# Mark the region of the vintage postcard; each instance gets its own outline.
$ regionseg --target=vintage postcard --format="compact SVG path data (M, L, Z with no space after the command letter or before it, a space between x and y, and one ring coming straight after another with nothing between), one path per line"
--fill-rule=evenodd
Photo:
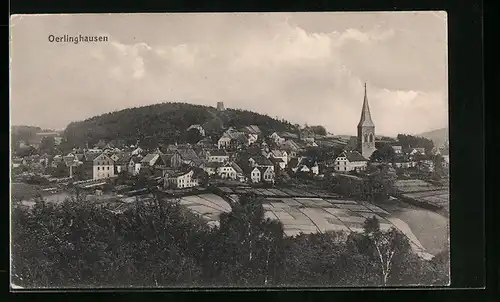
M447 15L443 11L413 12L96 14L80 15L13 15L10 20L11 214L11 289L132 288L276 288L449 286L450 278L449 241L449 201Z

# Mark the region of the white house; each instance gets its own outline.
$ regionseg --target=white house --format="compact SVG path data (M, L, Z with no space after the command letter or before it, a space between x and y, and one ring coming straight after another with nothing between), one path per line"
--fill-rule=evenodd
M217 174L223 179L231 179L235 180L237 179L241 179L243 175L243 171L242 170L237 164L233 163L226 163L218 168L217 170Z
M402 154L402 146L394 145L392 147L396 155L397 154Z
M249 165L252 167L263 167L267 168L268 167L274 170L274 164L267 158L261 155L257 155L250 158L249 159Z
M248 145L250 145L257 141L258 139L258 134L252 133L247 133Z
M277 132L273 132L269 137L271 139L277 144L281 144L285 142L285 138L282 138Z
M201 136L205 136L205 132L204 128L201 125L197 124L193 124L195 125L192 125L186 130L189 131L192 129L197 129Z
M114 176L114 170L115 172L114 166L114 162L107 154L103 153L102 153L93 160L93 178L94 180L103 179L109 178Z
M150 166L150 167L154 166L157 160L159 159L160 155L161 154L155 153L149 153L151 154L147 154L143 159L142 157L141 164L143 166Z
M420 154L425 155L425 148L413 148L410 152L409 154L411 155L415 155Z
M219 149L223 149L229 147L232 139L228 134L223 134L220 139L219 137L218 143L218 147Z
M361 170L365 170L368 162L368 160L361 155L358 151L344 151L335 159L334 164L334 170L338 172L346 172L356 170L360 171Z
M261 170L260 172L259 168L256 167L252 169L249 174L251 182L254 183L259 183L261 180Z
M209 162L202 165L202 169L210 176L217 174L218 170L222 165L222 163L216 162Z
M290 161L289 166L290 169L295 173L299 172L310 173L317 175L319 174L319 166L317 162L305 157L300 157L298 158L294 158Z
M285 164L286 165L289 161L289 159L287 151L283 150L271 150L268 154L268 156L266 157L270 158L281 159Z
M142 154L143 150L142 148L138 147L132 151L131 155L138 155Z
M165 176L165 180L164 185L165 187L181 189L184 188L188 188L195 187L199 185L199 181L198 180L194 175L194 170L191 170L187 172L181 172L174 174Z
M286 163L280 158L272 158L271 156L270 161L276 166L274 167L279 167L279 169L284 170L286 167Z
M131 158L128 165L128 172L133 175L135 175L139 174L141 167L141 159L138 157L135 156Z
M258 169L260 170L261 180L262 182L273 183L275 182L275 175L274 168L272 167L259 167Z

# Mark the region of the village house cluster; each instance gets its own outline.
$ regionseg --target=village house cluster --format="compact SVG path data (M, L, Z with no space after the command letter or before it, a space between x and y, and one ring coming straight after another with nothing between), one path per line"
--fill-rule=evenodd
M101 141L91 148L76 148L68 154L51 156L45 154L12 159L13 167L24 165L37 165L43 168L51 167L66 170L68 178L73 178L77 173L79 180L92 180L96 181L110 179L124 173L131 175L143 174L156 179L164 188L181 189L197 187L212 180L237 182L251 184L274 184L278 178L287 178L299 175L307 175L311 177L320 177L328 172L339 173L359 172L365 170L372 154L376 149L375 125L372 120L365 86L365 94L360 121L357 128L357 137L351 141L338 140L346 146L339 153L330 158L317 159L304 155L306 150L323 146L324 140L319 140L311 129L305 128L296 133L271 131L265 135L258 125L250 125L237 129L230 127L225 130L220 137L207 137L205 129L199 124L192 125L183 131L197 130L202 138L195 144L173 144L150 150L141 149L139 142L128 146L118 146L113 142ZM418 167L432 172L435 164L426 153L424 148L412 148L404 150L400 145L392 144L395 156L394 168L404 168ZM443 165L447 167L449 160L447 148L434 148L433 153L440 153L443 157ZM217 109L225 111L223 103L217 103Z

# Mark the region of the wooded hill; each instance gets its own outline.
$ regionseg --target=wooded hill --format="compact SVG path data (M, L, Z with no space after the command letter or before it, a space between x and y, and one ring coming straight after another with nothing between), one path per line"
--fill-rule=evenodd
M228 127L233 127L237 128L253 124L258 125L265 134L270 131L295 131L297 127L284 120L278 120L265 115L243 110L229 109L219 111L213 107L181 103L163 103L148 106L131 108L94 117L83 121L70 123L64 132L64 136L69 144L80 146L87 144L92 145L101 140L109 141L120 140L127 144L135 144L137 140L145 147L158 144L182 143L187 141L186 133L188 127L194 124L202 125L207 135L216 138Z

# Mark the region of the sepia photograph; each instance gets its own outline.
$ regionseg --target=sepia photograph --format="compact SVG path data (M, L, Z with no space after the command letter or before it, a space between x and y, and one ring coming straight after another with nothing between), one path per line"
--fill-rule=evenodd
M358 288L441 287L450 286L448 69L447 15L444 11L391 12L196 13L15 15L10 18L10 284L12 290L65 289Z

